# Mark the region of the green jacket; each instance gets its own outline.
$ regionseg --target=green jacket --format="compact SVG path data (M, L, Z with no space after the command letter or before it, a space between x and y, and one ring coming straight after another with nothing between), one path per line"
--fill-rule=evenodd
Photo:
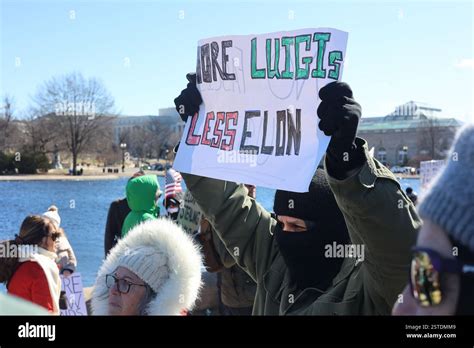
M343 181L328 176L328 180L340 208L344 215L352 243L365 245L364 262L359 262L352 258L345 258L340 271L326 291L310 288L298 291L290 286L289 273L272 235L276 222L260 204L248 197L244 186L229 182L186 174L182 174L188 188L238 264L257 282L257 291L253 311L254 315L388 315L397 298L406 284L411 256L411 247L415 245L417 231L422 224L412 203L401 188L393 174L379 162L370 156L365 141L358 139L364 146L367 161L357 173Z
M156 175L143 175L129 180L126 187L126 196L128 205L131 211L125 218L122 228L122 238L136 225L149 219L153 219L159 217L159 209L156 203L156 194L160 188Z

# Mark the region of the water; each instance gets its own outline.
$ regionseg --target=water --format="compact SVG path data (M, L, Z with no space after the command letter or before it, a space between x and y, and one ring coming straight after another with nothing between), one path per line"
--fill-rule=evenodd
M10 182L0 181L0 240L13 238L14 234L18 233L21 222L28 214L40 214L46 211L49 206L53 204L58 207L61 218L61 226L66 232L79 262L77 271L82 273L84 286L92 286L104 256L104 233L108 209L111 201L124 197L127 177L114 180L66 181L14 181ZM257 200L268 210L272 210L275 190L263 188L257 188ZM400 181L404 189L410 185L415 191L419 192L419 179L404 179ZM164 191L164 178L159 177L159 184ZM165 212L162 205L161 213Z
M410 178L400 179L399 177L399 181L403 190L406 190L407 187L411 187L416 194L419 195L420 193L420 186L421 188L420 180L415 178Z

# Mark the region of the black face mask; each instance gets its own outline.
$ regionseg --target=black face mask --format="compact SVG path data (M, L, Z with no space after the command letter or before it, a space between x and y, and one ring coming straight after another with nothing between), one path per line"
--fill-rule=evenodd
M305 231L297 232L284 231L282 223L278 223L274 231L274 235L285 263L288 268L290 273L291 281L300 289L304 289L310 287L314 287L323 290L327 289L339 271L342 265L343 259L325 258L325 246L335 240L328 241L324 234L316 226Z
M179 211L178 212L172 213L168 213L169 218L174 221L176 221L178 217Z

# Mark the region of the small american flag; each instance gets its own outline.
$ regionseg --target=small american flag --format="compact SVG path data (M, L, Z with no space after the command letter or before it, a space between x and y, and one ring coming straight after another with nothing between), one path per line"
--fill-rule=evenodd
M182 178L181 174L172 168L171 168L166 172L165 181L165 200L172 196L175 196L177 192L182 192L182 188L181 184Z

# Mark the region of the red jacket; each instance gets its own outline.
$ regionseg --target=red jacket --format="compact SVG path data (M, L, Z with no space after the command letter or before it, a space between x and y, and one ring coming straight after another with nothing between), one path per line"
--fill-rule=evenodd
M53 312L53 301L50 292L46 276L42 268L37 262L31 261L27 261L22 263L15 272L8 285L8 293L17 296L26 300L37 304L45 308L50 312Z

